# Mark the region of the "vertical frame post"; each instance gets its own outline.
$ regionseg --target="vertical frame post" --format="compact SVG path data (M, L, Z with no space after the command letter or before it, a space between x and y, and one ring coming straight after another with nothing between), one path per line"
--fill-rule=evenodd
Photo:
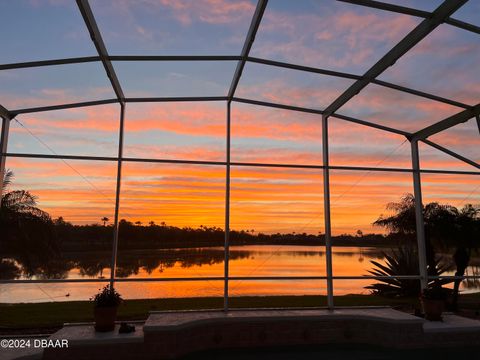
M329 157L328 134L328 116L322 114L322 144L323 166L324 208L325 237L326 255L327 288L327 304L329 309L333 310L334 306L333 297L333 284L332 261L331 229L330 204L330 193L329 170Z
M118 156L117 171L115 204L114 225L113 244L112 249L111 270L110 283L110 287L113 288L115 276L118 248L119 224L119 212L120 198L121 182L122 166L123 150L124 128L125 107L125 103L121 102L120 105L120 116L119 133Z
M2 121L2 127L0 137L0 152L1 150L0 159L0 189L3 189L3 182L5 174L6 158L5 153L7 152L7 148L9 132L10 123L10 119L6 117L1 117ZM2 197L0 193L0 207L1 205L1 201Z
M427 288L428 281L428 277L426 253L426 246L424 222L422 199L420 169L418 142L416 139L411 142L411 148L414 192L416 225L416 232L418 251L420 280L421 284L421 289Z
M230 227L230 154L231 132L231 102L227 100L226 133L226 178L225 201L225 227L224 234L225 232L224 255L224 311L227 312L229 308L229 302L228 304L229 296L229 249Z

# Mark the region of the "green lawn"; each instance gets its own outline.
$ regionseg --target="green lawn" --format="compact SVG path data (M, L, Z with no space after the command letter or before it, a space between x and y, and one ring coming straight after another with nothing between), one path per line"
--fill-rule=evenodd
M81 322L93 320L93 310L92 303L88 301L73 301L67 302L24 303L16 304L0 304L0 328L7 329L17 329L57 327L66 322ZM129 300L120 306L118 316L119 320L139 320L146 319L149 311L156 310L214 309L219 309L223 307L223 299L216 297L206 297L204 298L177 298ZM270 296L268 297L233 297L229 299L230 307L234 308L293 307L305 307L326 306L326 296ZM346 295L335 297L335 306L378 306L383 305L409 307L418 306L417 299L392 299L367 295ZM480 309L480 293L461 296L462 304L471 309Z

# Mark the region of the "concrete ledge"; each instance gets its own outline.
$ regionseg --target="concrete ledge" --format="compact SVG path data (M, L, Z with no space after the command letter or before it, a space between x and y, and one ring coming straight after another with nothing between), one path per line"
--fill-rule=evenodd
M189 353L207 350L234 348L249 348L285 346L342 344L362 344L404 349L409 348L480 345L480 322L451 315L447 315L444 322L438 323L427 322L420 318L388 308L368 308L329 311L324 309L290 310L237 310L225 313L221 311L197 311L152 313L143 326L136 324L137 332L130 334L118 334L118 330L108 333L96 333L92 325L66 326L58 332L52 335L51 339L69 339L68 349L45 349L43 359L87 359L91 360L108 358L123 359L172 359Z
M95 332L93 325L85 325L75 326L74 324L70 324L64 327L52 335L49 339L56 340L69 339L69 346L85 345L112 344L144 343L144 337L142 326L136 326L136 331L128 334L118 334L119 325L117 324L114 331L110 332Z
M401 347L420 345L419 341L422 337L423 329L423 320L413 316L387 308L375 309L344 309L332 311L326 310L247 310L224 313L220 311L208 312L173 313L151 314L144 327L145 343L152 344L156 352L166 358L171 358L193 352L209 349L267 347L282 345L308 345L342 343L357 344L380 344L384 346Z
M374 321L399 324L423 324L424 320L405 313L393 310L390 308L375 308L373 309L341 309L333 311L325 310L239 310L226 313L222 311L184 312L151 313L144 326L145 333L176 329L177 330L199 324L208 324L221 323L226 321L233 322L276 322L286 320L333 320L357 320Z
M480 332L480 321L475 320L450 314L443 315L443 321L438 322L424 321L423 328L425 333L441 333L464 332Z

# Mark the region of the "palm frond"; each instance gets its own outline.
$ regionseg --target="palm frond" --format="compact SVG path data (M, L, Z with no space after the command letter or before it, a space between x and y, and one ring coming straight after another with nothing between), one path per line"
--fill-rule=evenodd
M11 184L13 180L14 176L13 170L7 169L4 174L3 182L2 187L2 194L4 193Z

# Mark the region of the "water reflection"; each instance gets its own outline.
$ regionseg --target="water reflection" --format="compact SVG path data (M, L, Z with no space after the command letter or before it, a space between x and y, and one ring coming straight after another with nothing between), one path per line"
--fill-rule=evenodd
M471 290L479 290L480 288L480 266L476 265L477 266L472 266L468 267L465 273L466 276L476 276L476 278L474 279L466 279L462 282L462 286L464 289Z
M224 251L222 247L144 250L120 250L118 256L117 278L149 278L192 277L223 276L223 265ZM230 251L230 276L325 276L325 248L321 246L264 245L231 246ZM0 260L0 274L3 279L43 279L108 278L110 274L110 251L105 250L92 252L65 252L43 264L32 261L22 262L25 257L5 256ZM0 285L0 302L86 300L99 288L100 284L64 284L8 284ZM193 282L152 282L118 283L117 286L126 298L186 297L191 296L223 296L223 282L202 280ZM231 281L230 288L231 295L292 295L325 294L325 283L320 280L301 281ZM334 274L339 276L364 275L371 267L370 260L383 261L383 248L340 247L336 245L333 249ZM366 294L370 292L363 288L371 283L370 279L361 280L335 281L335 294ZM480 287L480 280L468 280L462 281L462 292L478 291ZM467 270L467 275L480 275L480 259L476 256Z
M37 262L30 260L26 262L24 257L13 255L0 259L0 273L2 279L62 279L83 277L92 278L103 278L110 275L110 251L96 251L94 252L66 252L55 258L51 258L46 261ZM116 277L129 277L141 274L147 277L164 273L166 269L173 268L188 269L194 267L200 268L204 266L209 267L219 264L223 264L224 256L224 248L187 248L181 249L143 250L122 251L118 253ZM236 250L231 252L230 261L252 257L253 251Z
M133 277L163 277L223 276L224 249L219 247L142 250L122 250L118 252L116 277L122 278ZM231 276L274 276L278 275L307 276L316 276L325 275L325 248L321 246L267 245L247 245L243 246L232 246L230 250ZM103 278L110 276L111 253L106 250L93 252L87 251L64 252L55 257L38 259L16 255L4 255L0 260L0 279L42 279ZM350 275L365 275L371 267L370 260L383 261L385 248L340 247L333 247L333 265L335 275L345 276ZM480 275L480 258L474 257L466 275ZM480 288L480 280L467 280L463 283L466 288Z

